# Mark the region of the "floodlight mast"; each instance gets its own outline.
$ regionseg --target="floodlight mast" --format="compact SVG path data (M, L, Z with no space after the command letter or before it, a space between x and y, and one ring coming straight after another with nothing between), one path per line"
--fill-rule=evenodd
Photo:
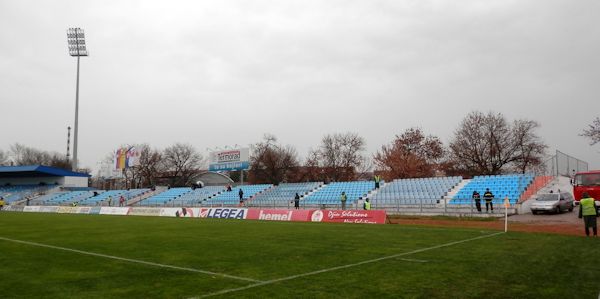
M81 56L88 56L87 49L85 43L84 31L80 28L69 28L67 32L69 53L70 56L77 57L76 93L75 114L74 131L73 154L72 168L75 172L78 168L78 121L79 99L79 81L80 59Z

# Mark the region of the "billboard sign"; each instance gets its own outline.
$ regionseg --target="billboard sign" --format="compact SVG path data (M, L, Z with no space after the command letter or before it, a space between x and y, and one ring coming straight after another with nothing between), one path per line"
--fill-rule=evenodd
M115 169L121 170L139 165L139 158L140 154L134 146L127 148L122 148L118 149L115 153L115 157L114 161Z
M243 148L239 149L227 150L223 151L211 152L209 156L209 171L231 171L244 170L249 168L249 148Z

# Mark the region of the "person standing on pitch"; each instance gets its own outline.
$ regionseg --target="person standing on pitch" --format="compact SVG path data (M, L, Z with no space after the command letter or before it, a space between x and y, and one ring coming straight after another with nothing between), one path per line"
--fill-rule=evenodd
M479 213L481 213L481 198L480 194L476 191L474 191L472 197L473 201L475 202L476 208Z
M589 196L588 192L583 192L580 202L579 218L583 218L584 222L586 236L590 237L590 228L592 228L594 237L597 237L597 221L596 219L598 216L595 205L595 200Z
M490 188L486 188L486 191L483 196L484 199L486 204L486 213L488 213L490 209L493 214L493 202L494 197L493 193L488 189Z
M375 175L374 178L375 185L375 189L379 189L380 185L381 177L379 175Z
M345 210L346 208L347 194L346 196L345 192L342 192L341 195L340 199L341 201L341 206L342 210Z
M294 200L294 207L295 209L299 209L299 205L300 197L298 193L296 193Z

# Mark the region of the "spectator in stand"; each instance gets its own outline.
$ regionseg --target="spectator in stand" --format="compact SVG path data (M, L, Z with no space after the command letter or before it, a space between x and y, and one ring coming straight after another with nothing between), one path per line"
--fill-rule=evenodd
M240 188L238 193L239 195L240 204L244 203L243 202L243 195L244 193L242 189Z
M227 187L227 192L231 192L232 190L232 188L230 184L228 184Z
M110 207L112 204L112 198L109 194L108 199L108 206Z
M589 196L588 192L583 192L580 202L579 218L583 218L584 222L586 236L589 237L590 235L590 228L592 228L594 237L597 237L597 222L596 218L598 217L598 213L595 206L595 200Z
M488 213L490 209L493 214L493 202L494 197L493 193L488 189L490 188L486 188L486 191L483 196L484 199L486 204L486 213Z
M125 199L123 195L121 195L119 199L119 206L122 207L124 205Z
M346 209L347 194L346 196L345 192L342 192L341 195L340 199L341 203L341 209L344 210Z
M0 210L2 210L5 204L4 198L0 196Z
M299 205L300 197L298 193L296 193L294 200L294 207L295 209L299 209Z
M482 212L481 205L481 197L478 191L474 191L472 197L472 198L475 203L477 211L480 213Z

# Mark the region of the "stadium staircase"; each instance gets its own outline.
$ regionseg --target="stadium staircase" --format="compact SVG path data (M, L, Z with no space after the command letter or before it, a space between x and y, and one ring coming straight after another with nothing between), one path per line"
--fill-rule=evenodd
M525 201L529 199L539 191L551 182L553 181L554 177L552 176L539 176L534 179L532 183L525 191L521 196L519 200L519 203Z
M127 201L127 206L132 206L137 204L138 203L151 197L166 191L169 189L165 186L156 186L154 191L150 191L145 193L143 193Z
M547 176L540 176L535 179L531 187L526 190L527 196L524 195L517 205L518 214L524 214L531 213L530 206L534 201L529 199L535 198L538 195L543 194L551 192L549 191L558 192L561 188L561 177ZM570 178L565 178L569 187L570 187ZM571 188L563 188L562 191L571 191Z
M458 183L455 187L448 192L446 196L444 196L443 201L439 204L448 204L461 189L468 184L471 180L469 179L463 179L462 181Z

